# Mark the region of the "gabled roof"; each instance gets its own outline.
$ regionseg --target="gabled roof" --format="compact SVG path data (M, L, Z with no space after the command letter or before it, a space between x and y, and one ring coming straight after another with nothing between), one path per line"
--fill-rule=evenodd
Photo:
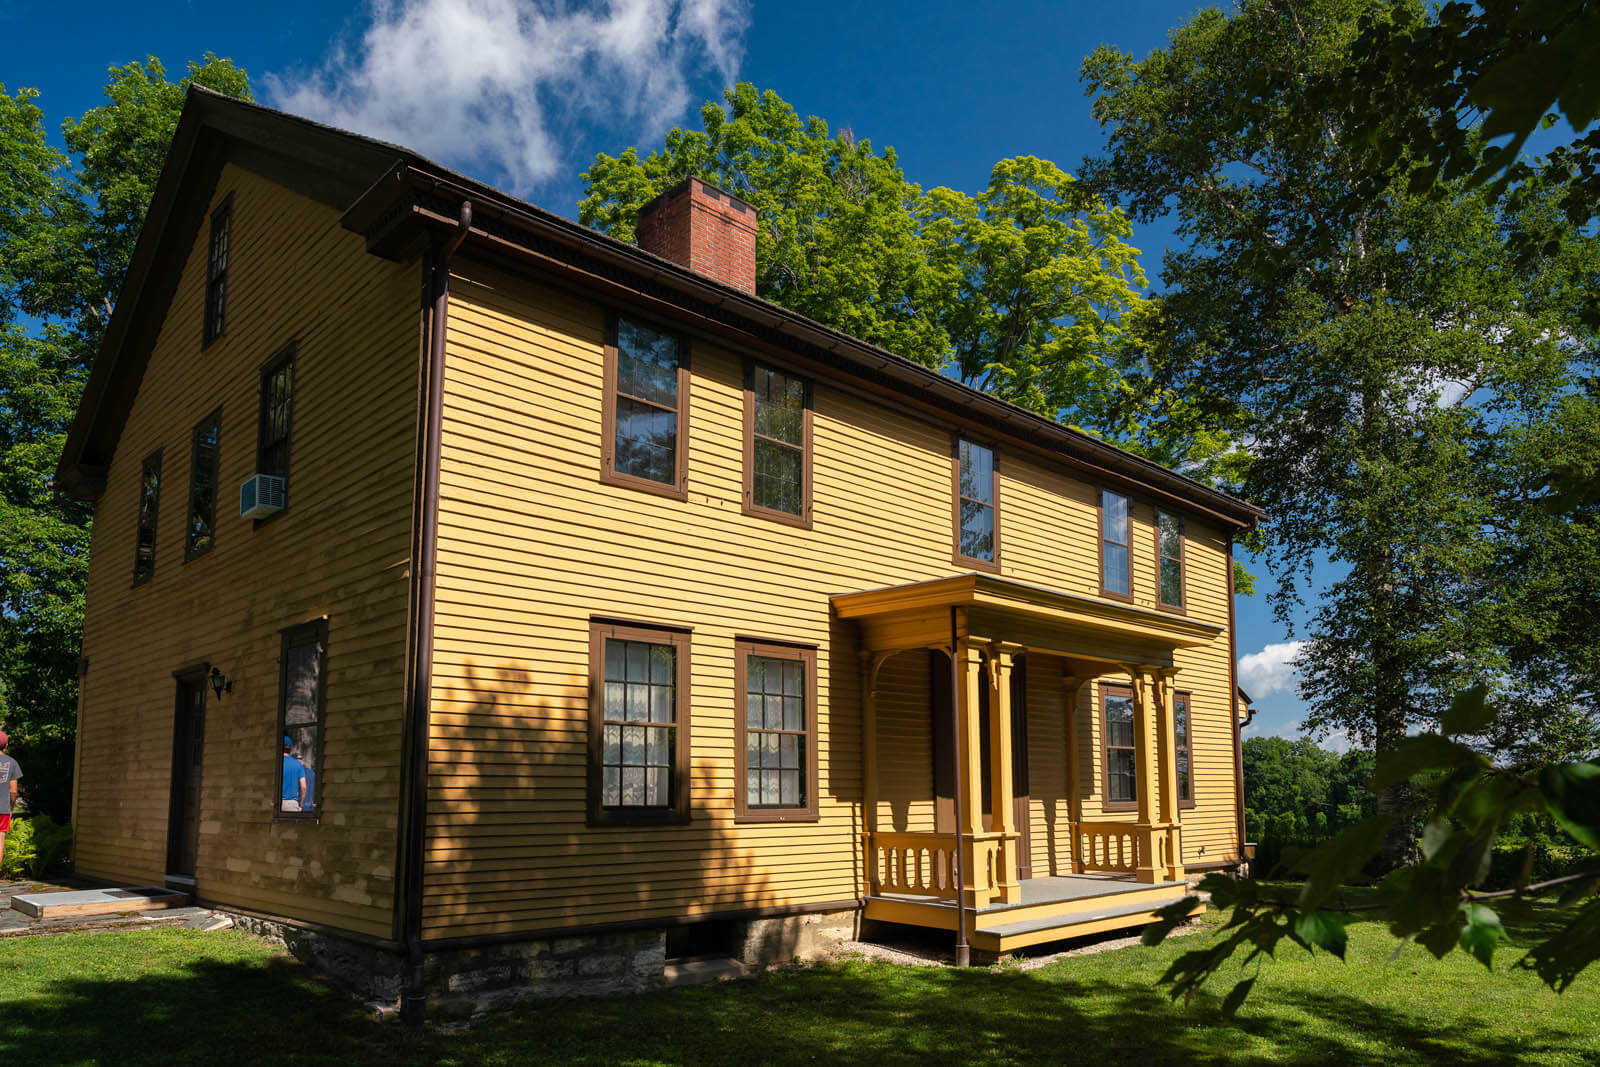
M594 298L668 317L742 347L773 351L882 401L1004 439L1099 481L1205 514L1231 530L1248 529L1265 516L1258 508L1098 439L969 387L919 364L532 205L396 146L192 86L106 336L66 442L57 483L77 496L97 496L185 258L196 237L223 161L230 160L344 212L344 227L365 236L370 251L394 259L408 258L456 228L460 206L470 202L472 223L464 248L472 254L497 259Z

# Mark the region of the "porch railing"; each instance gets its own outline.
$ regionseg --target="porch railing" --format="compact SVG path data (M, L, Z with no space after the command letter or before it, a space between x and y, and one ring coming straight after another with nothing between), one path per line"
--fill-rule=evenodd
M1075 857L1080 870L1132 873L1142 867L1160 869L1169 867L1177 853L1176 832L1174 827L1158 826L1154 827L1125 822L1105 822L1081 821L1075 827Z
M868 869L873 895L887 893L955 900L958 888L955 882L956 835L947 833L905 832L878 832L870 835L868 846ZM1001 849L1006 835L996 832L965 836L970 870L964 872L968 885L976 890L980 898L986 900L996 892L1000 879Z

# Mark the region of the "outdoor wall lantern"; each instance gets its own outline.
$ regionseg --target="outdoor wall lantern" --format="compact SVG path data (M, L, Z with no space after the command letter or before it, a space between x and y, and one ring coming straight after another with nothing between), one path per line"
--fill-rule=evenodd
M209 679L214 692L219 699L224 692L231 692L234 683L225 677L218 667L213 666L209 675Z

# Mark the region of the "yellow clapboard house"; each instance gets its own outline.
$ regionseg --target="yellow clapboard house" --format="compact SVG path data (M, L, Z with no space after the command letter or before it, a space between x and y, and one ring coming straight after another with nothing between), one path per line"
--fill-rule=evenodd
M59 485L95 505L83 652L74 815L78 872L112 882L179 886L383 992L441 1008L487 994L644 987L686 974L682 958L787 959L834 937L931 926L977 957L1144 922L1199 872L1238 865L1242 846L1230 545L1261 516L1248 504L754 297L756 213L736 197L690 179L646 206L635 248L569 222L399 148L193 88L59 471Z

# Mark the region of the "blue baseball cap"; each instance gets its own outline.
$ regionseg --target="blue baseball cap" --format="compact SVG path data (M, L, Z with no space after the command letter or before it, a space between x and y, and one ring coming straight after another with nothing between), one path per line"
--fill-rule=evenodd
M283 739L283 743L287 746L291 746L294 744L293 740L289 735L285 735Z

